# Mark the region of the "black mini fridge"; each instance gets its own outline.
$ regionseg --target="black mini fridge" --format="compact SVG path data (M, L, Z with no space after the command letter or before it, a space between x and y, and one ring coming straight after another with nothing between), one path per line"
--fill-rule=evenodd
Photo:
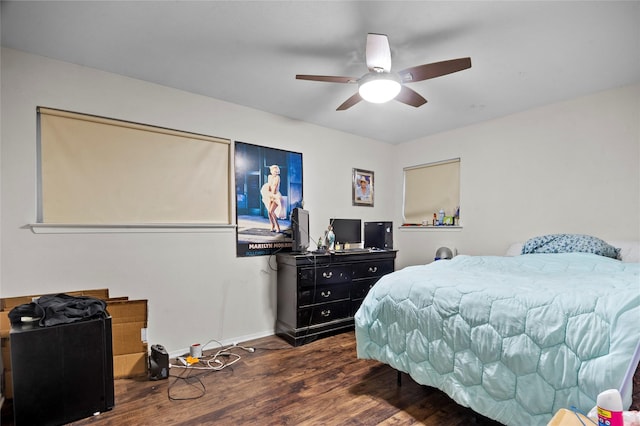
M22 323L12 327L10 335L10 345L13 385L14 422L16 426L27 425L58 425L67 423L109 410L114 407L114 393L111 318L100 318L46 327Z

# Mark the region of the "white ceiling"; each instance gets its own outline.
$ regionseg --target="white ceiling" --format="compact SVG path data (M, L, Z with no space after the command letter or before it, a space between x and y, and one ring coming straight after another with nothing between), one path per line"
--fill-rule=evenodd
M640 1L631 1L283 1L2 1L1 17L2 45L7 47L136 78L394 144L589 93L640 82ZM381 105L362 102L343 112L335 109L357 90L357 85L295 80L295 74L316 74L360 77L367 72L364 57L366 34L371 32L388 34L392 53L392 71L431 62L470 56L472 69L408 85L429 100L417 109L395 101Z

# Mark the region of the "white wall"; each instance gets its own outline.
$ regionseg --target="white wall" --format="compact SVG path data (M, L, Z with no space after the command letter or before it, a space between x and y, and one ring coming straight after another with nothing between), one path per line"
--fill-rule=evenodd
M276 306L275 295L276 285L275 258L235 258L235 230L171 233L34 234L26 225L36 221L36 106L44 106L121 119L215 136L303 153L305 207L310 210L312 235L320 236L331 217L360 217L364 220L391 220L393 213L391 197L394 175L388 161L396 150L390 145L319 127L193 94L8 49L2 49L1 150L0 295L5 296L69 291L88 288L110 288L110 295L149 300L149 342L163 344L171 351L187 348L190 344L215 339L225 342L272 334L274 330ZM351 202L351 176L353 167L375 171L376 207L352 207Z
M394 174L397 185L395 203L401 206L402 168L457 157L461 157L461 231L400 230L394 240L399 251L397 267L431 261L438 246L456 247L462 254L504 254L511 243L548 233L581 233L593 235L606 240L640 239L640 85L633 85L543 107L406 143L398 147ZM394 222L401 222L401 211L394 212Z
M112 295L149 299L149 343L163 343L171 352L213 338L227 342L273 333L275 318L275 258L235 258L235 231L167 233L68 234L34 234L26 225L36 220L36 105L46 106L173 128L303 153L305 207L311 211L311 231L319 237L330 217L360 217L364 220L393 220L397 226L402 220L402 167L461 156L461 231L395 230L394 245L399 249L397 267L429 261L439 246L447 245L469 254L502 254L512 242L548 232L582 232L608 239L640 239L640 86L627 87L541 108L395 146L393 146L184 92L3 48L1 59L2 81L0 159L0 295L5 296L75 290L85 288L109 288ZM350 184L352 167L375 171L376 207L352 207Z

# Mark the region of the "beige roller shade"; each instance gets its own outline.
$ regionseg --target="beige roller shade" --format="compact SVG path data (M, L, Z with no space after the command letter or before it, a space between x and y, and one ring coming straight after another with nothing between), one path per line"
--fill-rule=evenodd
M78 224L112 224L205 223L230 224L229 191L229 160L230 140L222 139L139 124L39 107L40 143L40 191L39 220L43 223Z
M437 213L440 209L444 209L447 216L452 216L460 203L460 172L460 158L440 162L412 167L404 168L404 217L405 223L420 223L424 220L432 221L433 213Z

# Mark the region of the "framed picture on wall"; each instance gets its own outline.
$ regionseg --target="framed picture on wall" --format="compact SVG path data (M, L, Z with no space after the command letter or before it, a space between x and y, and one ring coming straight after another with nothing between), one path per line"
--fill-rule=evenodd
M354 168L352 175L352 204L355 206L365 206L374 207L374 172L366 170L358 169Z
M302 207L303 193L302 154L294 152L235 141L235 185L237 236L237 257L244 257L268 255L281 251L291 251L292 242L291 211L297 207Z

